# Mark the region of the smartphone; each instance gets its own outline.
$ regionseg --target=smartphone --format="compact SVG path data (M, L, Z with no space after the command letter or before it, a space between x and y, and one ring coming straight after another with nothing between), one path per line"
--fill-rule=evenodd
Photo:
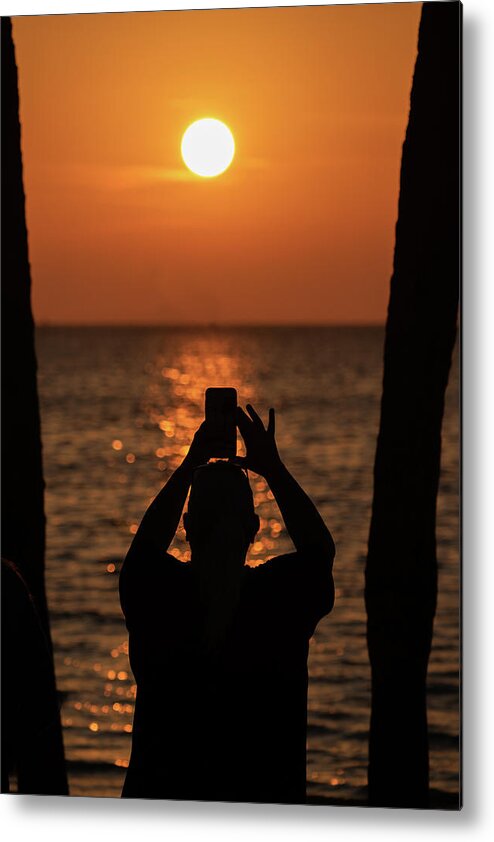
M236 424L237 393L235 388L208 388L205 393L205 419L210 427L214 452L210 453L213 458L235 458L237 441Z

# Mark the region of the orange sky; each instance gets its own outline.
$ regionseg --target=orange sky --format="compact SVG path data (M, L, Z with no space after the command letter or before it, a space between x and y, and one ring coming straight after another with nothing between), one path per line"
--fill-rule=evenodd
M14 34L19 68L25 180L35 319L58 323L372 323L385 321L396 221L401 150L407 118L421 4L400 4L84 15L14 18ZM228 123L236 139L236 156L230 170L215 179L201 179L187 172L180 158L180 138L191 121L211 115Z

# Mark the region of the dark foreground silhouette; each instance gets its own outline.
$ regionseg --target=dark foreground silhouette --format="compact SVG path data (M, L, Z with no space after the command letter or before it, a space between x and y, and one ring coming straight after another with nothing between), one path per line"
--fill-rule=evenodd
M8 756L15 755L23 770L19 772L19 787L23 792L68 794L68 790L44 582L45 523L39 404L37 391L34 328L30 296L31 287L22 167L17 67L10 18L2 17L0 23L1 103L1 164L2 178L1 201L1 365L2 399L1 445L2 457L1 498L2 554L11 561L23 580L16 578L11 568L4 567L6 615L2 622L2 643L5 660L2 664L2 792L8 785ZM32 751L38 754L28 759L25 749L38 716L31 699L36 686L36 708L54 711L50 727L50 746L34 743ZM33 657L40 648L40 634L44 638L42 681L35 685L40 669ZM12 704L17 719L14 724L6 713ZM10 677L19 676L19 685L11 686ZM14 663L14 654L27 660ZM20 717L21 708L27 713L24 723ZM27 696L21 699L21 688L26 690ZM25 618L25 629L21 624L20 617ZM22 761L18 756L22 743ZM32 610L36 611L36 623L33 619ZM11 610L10 594L15 605ZM33 677L30 684L28 669Z
M2 735L1 790L4 794L11 791L11 778L15 779L15 789L19 794L66 794L65 779L54 762L54 747L57 748L60 717L57 697L53 693L53 673L51 650L32 596L20 571L11 561L2 558L1 571L1 673L2 685L1 730Z
M250 416L238 409L238 426L246 444L247 456L235 462L207 462L212 454L207 423L202 423L184 460L146 512L125 561L120 578L121 601L129 634L130 663L138 684L131 757L123 792L124 797L303 803L306 795L307 654L309 640L319 620L333 609L334 595L332 572L334 543L316 508L280 460L275 443L273 409L267 430L254 410L248 406ZM278 504L296 551L254 568L245 567L246 553L260 526L244 466L265 477ZM191 492L184 523L191 548L191 562L184 565L166 551L176 532L190 486Z
M367 639L372 673L372 704L369 750L369 801L372 806L403 808L430 808L427 709L427 673L437 596L436 513L441 454L441 431L445 397L456 334L460 278L460 75L462 7L459 2L423 3L409 118L401 165L399 208L384 353L384 371L380 426L374 469L374 493L366 572Z

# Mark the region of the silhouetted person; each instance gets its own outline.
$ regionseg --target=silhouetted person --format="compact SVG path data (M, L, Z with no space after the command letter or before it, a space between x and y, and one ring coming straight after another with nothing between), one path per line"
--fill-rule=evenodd
M189 453L147 510L124 563L120 580L121 601L129 633L131 667L138 682L131 757L123 792L124 797L304 803L306 787L307 645L319 620L333 609L334 593L332 574L334 543L317 510L283 464L275 446L273 409L267 430L251 406L247 406L250 416L238 409L238 425L246 446L246 457L235 462L206 462L211 455L206 421L195 435ZM270 560L256 568L245 567L246 553L259 528L249 481L240 464L265 477L278 504L296 551ZM184 565L166 551L175 534L190 485L191 493L184 523L191 550L191 562Z

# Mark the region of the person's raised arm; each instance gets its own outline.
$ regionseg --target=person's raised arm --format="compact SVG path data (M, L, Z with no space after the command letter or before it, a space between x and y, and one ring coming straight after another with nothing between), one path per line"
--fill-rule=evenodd
M181 464L170 477L165 485L150 505L143 518L130 548L127 558L138 548L146 544L165 552L175 536L195 470L198 466L207 462L210 456L209 450L207 425L204 421L195 434L189 451Z
M281 512L288 533L297 551L309 555L314 554L325 559L331 568L335 553L335 546L331 535L316 507L283 463L278 452L275 439L275 416L274 409L269 409L269 422L266 430L261 419L252 406L247 404L248 415L239 407L237 411L237 421L239 429L246 446L246 457L237 461L264 477L267 481Z

